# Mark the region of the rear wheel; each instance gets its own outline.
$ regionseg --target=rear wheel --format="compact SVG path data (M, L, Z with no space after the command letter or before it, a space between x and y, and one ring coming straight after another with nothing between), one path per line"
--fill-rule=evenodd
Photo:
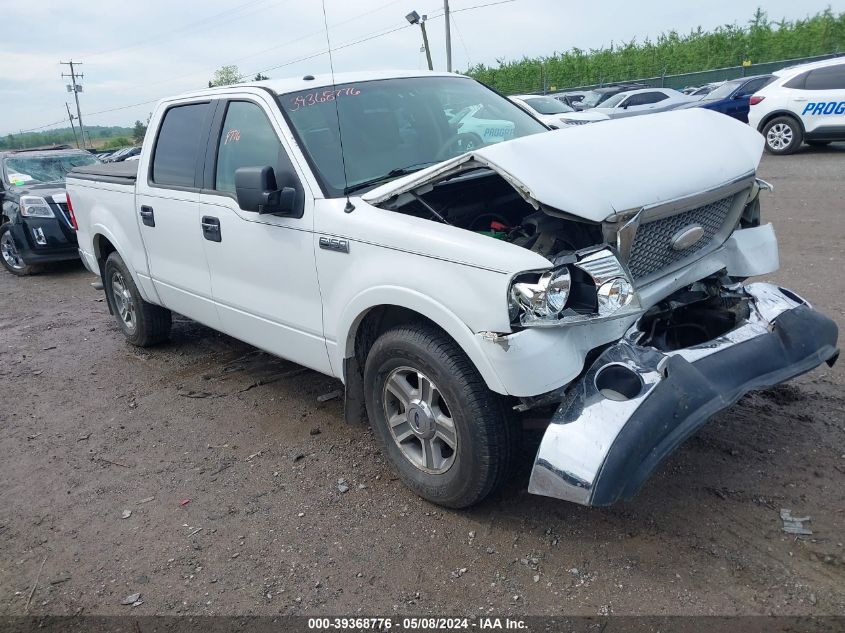
M762 133L765 139L765 148L769 153L777 155L785 155L794 153L801 145L803 141L803 132L800 125L794 118L787 116L781 116L773 119L765 126Z
M33 265L29 265L25 263L14 241L11 231L11 224L5 223L0 226L0 260L5 268L13 274L20 276L27 276L41 271L40 267Z
M171 328L171 314L169 310L146 302L141 296L124 262L117 252L112 252L107 259L104 269L104 288L109 304L120 327L129 342L140 347L152 346L167 339Z
M501 485L509 473L514 447L514 435L500 397L490 391L469 359L449 337L434 327L421 324L397 327L384 333L374 344L367 358L364 375L366 401L369 419L392 465L405 484L423 498L446 507L463 508L481 501Z

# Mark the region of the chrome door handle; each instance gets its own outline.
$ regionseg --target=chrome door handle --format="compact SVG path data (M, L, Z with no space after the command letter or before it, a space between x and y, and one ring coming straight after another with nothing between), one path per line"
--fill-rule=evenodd
M155 222L154 211L152 207L144 205L142 205L139 210L139 214L142 220L142 223L146 226L155 227Z
M201 225L204 237L209 241L220 242L222 241L220 222L218 218L209 216L203 216L201 220Z

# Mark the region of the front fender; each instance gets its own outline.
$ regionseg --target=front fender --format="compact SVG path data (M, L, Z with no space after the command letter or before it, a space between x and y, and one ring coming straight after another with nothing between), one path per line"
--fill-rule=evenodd
M19 207L17 203L11 200L7 200L2 203L2 215L9 219L9 223L16 223L20 221Z
M506 389L482 348L481 339L456 315L442 304L419 292L405 287L389 286L380 286L367 289L354 296L342 311L337 323L337 345L329 344L330 361L335 375L342 376L343 359L354 355L355 334L361 321L371 309L381 306L395 306L405 308L418 313L435 323L454 339L471 360L489 388L497 393L508 394Z

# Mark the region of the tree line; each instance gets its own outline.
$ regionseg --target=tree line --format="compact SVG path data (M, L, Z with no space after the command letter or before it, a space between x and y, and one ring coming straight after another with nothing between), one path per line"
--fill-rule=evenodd
M71 127L66 127L37 132L28 132L16 134L9 134L4 137L0 137L0 150L13 149L26 149L36 147L59 145L65 145L76 146L76 140L79 136L79 127L75 132ZM97 143L106 146L121 142L120 146L131 145L136 128L116 126L85 126L86 140L93 141L108 139L105 144Z
M674 30L659 35L655 40L621 42L597 49L583 50L577 48L543 57L509 61L497 60L498 66L474 65L465 73L505 93L536 91L553 86L558 89L700 71L733 66L814 56L845 51L845 12L836 14L829 9L804 19L772 21L760 7L746 25L728 24L707 32L700 27L682 35Z

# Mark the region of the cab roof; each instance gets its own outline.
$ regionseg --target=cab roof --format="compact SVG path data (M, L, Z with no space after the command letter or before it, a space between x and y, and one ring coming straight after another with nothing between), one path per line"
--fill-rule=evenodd
M783 77L796 75L809 70L845 63L845 56L839 56L833 58L797 65L786 67L773 72L772 74L778 77Z
M329 88L334 85L391 79L433 77L467 77L456 73L439 72L415 70L390 70L386 71L361 71L331 74L309 75L298 77L247 82L217 87L186 93L173 98L183 98L197 96L212 96L216 93L235 88L249 88L268 89L278 95L313 89Z

